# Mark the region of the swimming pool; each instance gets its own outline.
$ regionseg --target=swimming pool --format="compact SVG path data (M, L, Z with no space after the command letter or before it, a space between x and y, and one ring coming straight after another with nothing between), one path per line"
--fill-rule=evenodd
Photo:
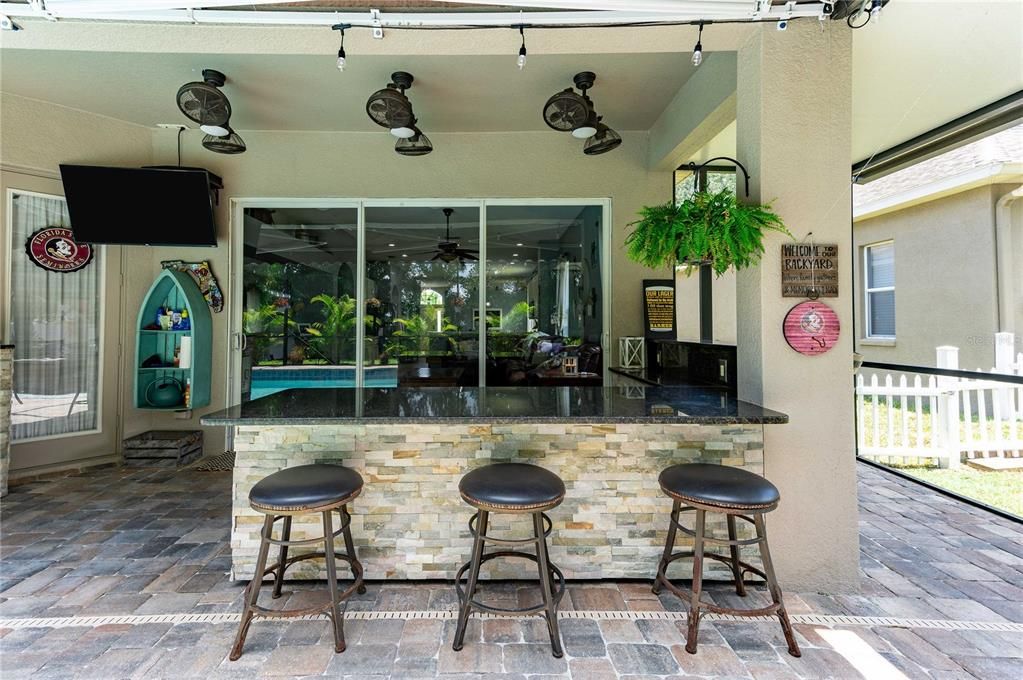
M251 399L255 399L288 389L301 388L349 388L355 386L355 367L327 367L311 366L282 368L272 367L252 368ZM366 368L364 376L364 384L368 387L397 387L397 366L383 366Z

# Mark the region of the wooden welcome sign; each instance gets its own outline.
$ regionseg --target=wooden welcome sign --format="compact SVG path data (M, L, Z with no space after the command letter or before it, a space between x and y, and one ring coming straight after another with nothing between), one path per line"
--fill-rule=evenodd
M782 245L781 258L782 296L815 299L821 297L837 297L839 293L839 269L837 244L790 243Z
M649 338L669 339L675 340L675 295L674 280L643 280L644 313L645 325L645 336Z

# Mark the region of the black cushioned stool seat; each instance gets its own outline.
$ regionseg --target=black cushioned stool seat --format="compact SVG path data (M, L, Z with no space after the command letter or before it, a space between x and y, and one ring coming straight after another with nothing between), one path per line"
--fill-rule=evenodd
M535 465L515 463L498 463L479 468L466 474L459 483L460 494L466 502L480 509L513 512L530 512L553 508L563 501L566 491L564 483L556 474Z
M469 529L474 538L470 561L461 566L456 576L455 587L459 602L459 614L452 647L455 652L461 651L469 618L473 610L489 614L511 616L526 616L532 614L543 614L547 622L553 655L560 658L563 654L557 618L557 607L565 591L564 577L560 569L549 561L546 539L552 529L551 519L543 512L557 506L563 501L566 491L563 481L555 474L538 466L518 463L494 463L471 471L460 480L459 491L463 499L478 510L469 521ZM492 606L475 598L481 565L489 560L503 557L524 558L535 562L538 570L541 602L532 606L515 609ZM530 513L533 527L533 536L519 539L488 535L492 513ZM534 546L535 553L507 549L485 552L485 543L494 543L505 547Z
M703 614L707 612L737 616L777 616L781 624L790 655L801 656L782 598L782 593L774 572L766 534L765 514L776 508L780 500L779 491L771 482L747 470L725 465L692 463L671 466L660 472L659 482L662 489L673 501L670 523L663 554L658 566L653 586L655 595L663 586L688 604L686 652L697 653L698 627ZM740 597L746 595L744 574L753 574L766 580L772 603L755 609L738 609L707 603L701 600L703 566L707 558L726 564L730 568L737 593ZM691 589L687 592L672 583L666 575L671 562L684 558L693 558L693 576ZM727 522L728 539L707 535L706 518L707 512L723 514ZM756 567L740 559L740 547L758 545L763 568ZM693 538L693 550L673 552L678 531ZM755 526L754 538L738 538L736 525L737 518ZM695 511L694 526L691 530L680 523L679 516L682 511ZM709 546L727 546L727 554L705 550Z
M255 617L284 618L321 614L326 614L333 626L335 653L343 652L346 646L342 626L341 603L355 592L364 593L363 568L357 557L350 529L351 516L346 505L361 493L364 481L357 472L338 465L315 464L287 468L271 474L253 485L249 497L251 508L265 515L254 576L246 588L242 616L235 642L229 657L233 661L241 656L248 630ZM297 562L322 558L325 563L329 596L327 600L304 609L274 609L258 605L259 592L265 575L273 574L272 598L279 598L286 570ZM291 539L292 517L313 513L321 515L323 535L302 539ZM343 592L338 585L335 560L347 562L353 574L353 582ZM314 546L322 549L289 557L289 549L295 546ZM268 555L271 545L279 546L278 560L267 568ZM338 536L344 537L345 552L336 552L335 541ZM279 536L274 538L274 526L278 520L283 520ZM334 512L338 515L337 529L334 523Z
M706 464L682 464L667 468L660 473L659 482L662 489L667 495L685 502L695 502L733 508L749 509L766 508L776 505L780 499L780 493L774 485L763 477L734 466Z
M249 494L250 504L256 508L294 511L309 510L345 502L358 496L363 487L363 481L358 472L338 465L312 464L283 469L264 478L254 485Z

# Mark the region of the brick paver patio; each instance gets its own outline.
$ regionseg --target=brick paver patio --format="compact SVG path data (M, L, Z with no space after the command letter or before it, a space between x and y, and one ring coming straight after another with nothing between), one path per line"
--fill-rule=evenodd
M15 678L229 678L321 676L355 678L632 678L698 676L718 678L1019 678L1023 662L1023 527L868 467L860 465L861 594L786 593L804 657L788 657L775 619L751 622L709 621L702 625L699 654L687 655L682 648L685 624L681 603L667 595L652 596L648 583L572 583L562 605L565 659L552 658L541 619L472 621L462 653L451 652L454 594L450 583L370 584L367 594L349 602L345 626L348 650L335 656L327 621L255 622L240 661L226 661L240 607L242 585L229 581L230 474L111 468L15 486L0 505L0 677ZM511 605L535 594L526 584L501 583L487 586L490 596ZM321 595L322 587L289 583L279 606L291 606ZM734 590L712 585L709 598L735 604ZM754 589L748 600L767 602L763 591Z

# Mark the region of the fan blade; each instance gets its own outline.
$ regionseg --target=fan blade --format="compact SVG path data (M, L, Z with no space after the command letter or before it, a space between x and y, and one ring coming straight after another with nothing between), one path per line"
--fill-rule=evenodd
M440 259L443 255L445 253L439 252L429 261L434 261Z
M463 252L459 251L455 254L457 254L461 260L462 259L474 261L479 261L479 258L472 254L468 252Z

